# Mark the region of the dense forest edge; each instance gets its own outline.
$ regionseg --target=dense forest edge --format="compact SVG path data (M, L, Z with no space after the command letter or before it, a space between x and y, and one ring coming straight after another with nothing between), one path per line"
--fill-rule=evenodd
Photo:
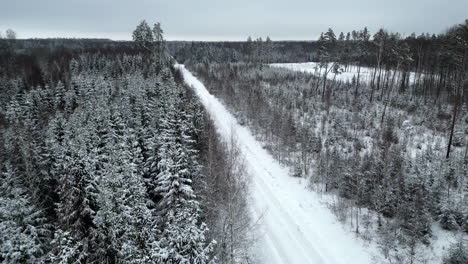
M152 30L146 23L141 23L134 33L135 42L123 44L97 40L67 40L57 47L24 48L21 40L1 39L0 65L0 165L0 263L194 263L227 262L250 257L245 245L249 238L238 225L250 224L246 209L247 190L238 158L233 144L219 140L210 120L190 88L184 85L163 45L162 31L157 24ZM152 38L151 43L138 39L143 33ZM32 40L38 44L51 41ZM246 220L237 223L233 218Z

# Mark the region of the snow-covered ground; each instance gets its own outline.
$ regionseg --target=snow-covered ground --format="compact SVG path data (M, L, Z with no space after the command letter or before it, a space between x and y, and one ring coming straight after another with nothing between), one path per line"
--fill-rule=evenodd
M248 128L240 125L235 118L218 99L209 93L203 84L182 65L175 65L183 74L185 82L193 88L213 120L221 137L229 142L232 132L236 137L248 171L252 178L251 194L252 198L252 210L254 218L258 219L260 223L258 238L258 253L263 263L273 264L277 263L302 264L336 263L340 264L349 263L375 263L371 256L376 253L376 249L365 246L361 240L357 239L353 233L344 229L343 225L339 223L329 209L322 203L317 195L306 188L306 184L297 178L290 177L288 169L280 166L255 138Z
M304 72L313 74L319 76L325 72L325 68L320 68L318 62L307 62L305 63L278 63L268 64L272 67L289 69L290 70ZM347 81L351 82L353 77L357 78L358 74L358 66L350 66L346 71L336 75L330 72L329 72L326 79L333 79L340 80L345 82ZM361 67L359 75L360 81L362 83L370 83L373 75L373 68ZM410 83L414 82L415 77L416 77L414 72L411 72L409 78ZM383 77L383 71L382 74Z
M417 117L409 115L409 119L404 121L402 130L398 132L399 138L409 138L406 147L406 151L412 158L416 158L429 148L444 152L445 150L439 150L437 146L447 146L447 139L445 134L439 132L433 131L422 125L417 125L417 123L423 123ZM420 263L434 264L441 263L444 257L447 253L447 249L454 243L462 238L468 239L467 235L460 231L448 231L441 228L438 223L434 222L432 228L432 235L429 246L420 245L417 250L417 257ZM316 75L323 74L324 68L320 70L317 63L312 62L306 63L280 63L270 64L271 67L288 69L294 71L309 73ZM353 76L357 76L357 66L350 66L348 71L336 76L336 80L347 81L351 81ZM373 75L372 68L362 67L360 73L361 83L369 83ZM367 151L372 149L372 140L368 137L362 137L362 141L367 147L362 151ZM375 248L378 231L371 229L377 227L371 227L370 232L375 239L371 243ZM379 256L375 263L392 263L388 260L386 260ZM333 199L333 194L329 196L321 197L322 201L326 202ZM375 214L371 212L371 222L375 223L377 218ZM410 83L414 82L415 78L415 74L411 71L410 76ZM321 123L317 122L316 131L322 130ZM329 74L326 78L331 79L335 78L334 74ZM404 252L405 248L400 248L400 252ZM393 111L402 111L397 109L393 109ZM408 115L401 112L402 116ZM346 111L341 109L335 111ZM457 152L457 149L452 150Z

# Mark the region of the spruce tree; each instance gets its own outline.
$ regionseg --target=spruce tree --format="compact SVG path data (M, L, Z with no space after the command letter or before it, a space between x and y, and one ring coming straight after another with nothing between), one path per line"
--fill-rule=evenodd
M47 219L44 213L41 209L34 205L30 195L26 192L20 179L11 165L6 163L0 172L0 262L9 263L34 263L44 261L44 254L48 249L47 245L50 235L50 227L47 223Z

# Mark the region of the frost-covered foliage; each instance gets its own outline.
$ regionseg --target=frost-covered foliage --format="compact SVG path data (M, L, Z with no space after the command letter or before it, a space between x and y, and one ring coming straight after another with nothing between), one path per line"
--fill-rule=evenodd
M159 70L165 67L169 66L170 61L168 56L166 52L166 45L165 41L163 37L163 31L159 22L155 24L152 29L150 27L144 19L137 27L133 32L132 37L136 44L142 49L148 52L154 58L153 63L156 67Z
M468 245L466 241L461 240L453 244L449 251L448 255L444 258L443 264L457 264L468 263Z
M7 263L33 263L41 261L44 254L46 237L49 235L49 228L46 223L45 213L35 205L31 198L21 186L20 180L17 174L12 167L7 162L0 175L1 184L0 187L0 261Z
M208 235L208 227L204 222L211 219L203 212L200 202L205 199L195 193L206 194L195 188L202 188L204 180L201 170L202 158L199 151L209 140L202 141L204 123L203 110L189 88L181 85L172 68L163 63L157 67L138 50L122 46L122 50L103 47L96 50L72 52L61 50L65 54L45 53L45 58L53 62L33 65L34 71L24 70L20 55L5 54L21 74L0 71L0 161L2 165L0 179L0 263L38 263L42 261L56 263L207 263L214 260L214 243ZM51 65L63 65L61 69L47 68ZM36 59L35 54L26 54Z
M165 217L164 229L161 235L162 236L160 245L164 250L157 261L160 263L166 263L197 264L208 263L211 257L209 252L212 252L215 242L206 243L205 235L208 230L205 223L198 223L198 205L194 202L184 203L180 204L176 207L168 211Z

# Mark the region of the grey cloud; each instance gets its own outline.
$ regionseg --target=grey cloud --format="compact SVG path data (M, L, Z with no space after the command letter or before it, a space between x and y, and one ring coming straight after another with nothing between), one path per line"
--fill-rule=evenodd
M130 1L117 0L3 0L0 4L0 30L11 28L15 29L20 37L51 37L56 36L75 37L103 37L117 39L129 39L133 29L139 21L145 18L150 22L161 21L168 39L187 39L232 40L245 39L248 35L264 37L268 35L273 39L314 39L329 27L345 32L367 26L373 31L382 27L405 34L426 32L439 33L454 24L463 22L467 17L468 1L464 0L395 0L391 1L375 0L356 0L352 1L342 0L327 1L303 0L263 0L259 1L249 0L226 1L216 0L137 0Z

